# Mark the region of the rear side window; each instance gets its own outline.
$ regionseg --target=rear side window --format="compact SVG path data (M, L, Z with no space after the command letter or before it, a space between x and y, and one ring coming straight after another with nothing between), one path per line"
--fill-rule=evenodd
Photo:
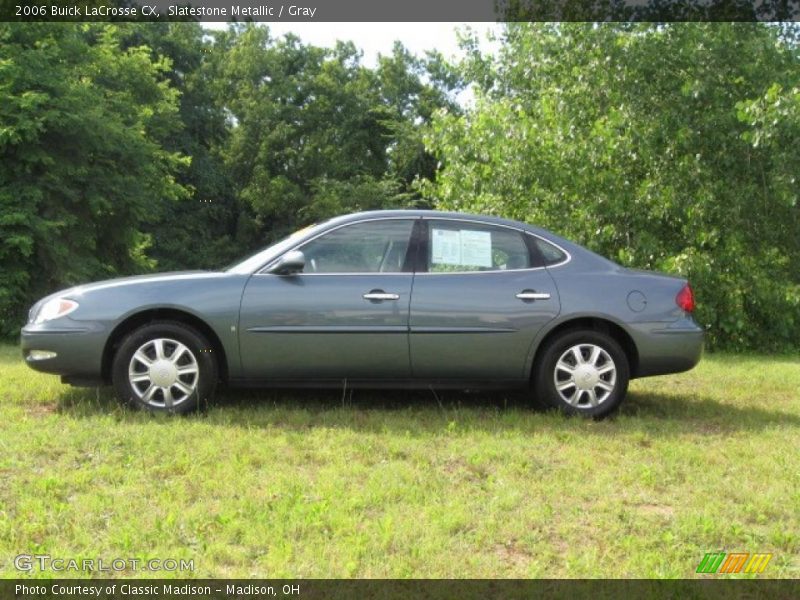
M427 264L428 272L452 272L487 271L525 269L530 267L530 254L521 233L511 229L467 222L430 220L428 224L428 249Z
M546 266L550 266L564 262L568 257L565 252L554 245L539 238L534 238L537 247L541 255Z

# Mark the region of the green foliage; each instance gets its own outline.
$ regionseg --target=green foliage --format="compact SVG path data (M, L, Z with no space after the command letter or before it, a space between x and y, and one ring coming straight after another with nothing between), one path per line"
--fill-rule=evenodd
M800 157L798 140L800 68L795 30L760 24L683 24L665 25L509 24L500 53L495 58L480 55L473 40L467 40L468 58L461 66L464 76L475 83L475 107L462 116L440 111L426 137L431 152L440 156L444 166L434 181L420 184L423 194L443 208L500 214L552 228L625 265L675 272L690 277L699 298L698 320L708 328L711 347L778 349L797 348L800 337L800 231L797 176Z
M158 203L157 208L142 228L154 241L149 254L156 262L160 270L194 269L216 267L229 263L243 252L234 241L239 208L233 185L221 155L222 149L230 137L223 104L215 96L213 83L218 62L223 58L202 27L195 23L148 23L140 25L128 24L122 31L123 47L148 46L154 60L164 57L169 60L172 68L162 74L164 79L179 95L178 114L181 128L158 141L166 148L192 158L190 166L176 174L176 181L190 192L176 202Z
M0 24L0 336L16 335L26 309L34 299L76 283L145 271L217 267L302 225L341 213L408 204L419 200L411 185L417 177L433 178L437 162L424 148L421 127L441 105L455 108L445 91L458 83L440 56L414 58L399 44L372 69L360 65L360 54L350 42L329 50L307 46L291 35L275 41L264 26L235 26L224 32L208 32L196 23L127 23L116 25L48 24Z
M242 26L217 35L217 45L225 48L226 61L220 68L219 83L224 84L225 106L234 124L225 157L240 198L256 220L255 236L274 237L298 226L353 210L405 206L413 197L403 193L417 176L433 177L436 163L424 150L419 124L428 121L436 108L448 104L444 91L421 80L428 64L409 55L399 44L390 56L382 57L376 70L360 65L361 54L352 43L339 43L329 50L304 45L291 35L275 41L266 27ZM438 66L435 55L429 62Z
M508 24L497 56L483 54L474 36L462 39L467 58L455 69L435 53L418 59L398 44L371 69L361 64L361 53L349 42L327 50L303 44L295 37L272 38L268 28L249 24L209 33L196 23L56 24L0 24L0 335L15 335L32 300L70 284L142 271L216 267L306 224L345 212L415 204L498 214L550 227L625 265L664 270L689 276L699 298L698 320L707 327L713 348L797 349L800 336L800 212L797 174L800 170L800 29L794 24ZM474 87L474 106L464 114L447 94L467 81Z
M24 307L33 299L67 284L148 269L152 264L144 252L149 240L139 227L156 205L180 199L187 191L174 180L174 174L190 160L166 149L157 142L178 130L177 94L161 77L170 67L168 60L153 59L146 47L120 48L119 29L112 25L5 24L0 24L0 331L1 335L13 332L21 321Z

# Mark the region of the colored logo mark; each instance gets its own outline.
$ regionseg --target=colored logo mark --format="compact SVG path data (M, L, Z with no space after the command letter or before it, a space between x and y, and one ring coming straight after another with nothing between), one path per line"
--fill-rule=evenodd
M731 553L719 552L717 553L706 553L697 568L696 572L709 574L718 573L762 573L771 559L773 554L767 553Z

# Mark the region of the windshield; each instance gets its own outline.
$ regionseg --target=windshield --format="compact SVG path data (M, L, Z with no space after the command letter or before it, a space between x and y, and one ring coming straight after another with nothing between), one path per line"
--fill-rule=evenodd
M267 247L260 250L248 257L231 265L225 269L226 272L240 274L248 274L252 273L262 266L279 256L295 244L298 240L306 235L313 229L317 228L318 224L313 224L296 231L287 237Z

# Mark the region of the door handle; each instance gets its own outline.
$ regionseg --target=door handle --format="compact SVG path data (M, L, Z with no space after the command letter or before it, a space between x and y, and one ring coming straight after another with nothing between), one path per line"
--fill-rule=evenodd
M523 290L523 291L515 295L516 298L524 301L545 300L551 297L550 293L538 293L533 290Z
M387 293L382 290L371 290L371 291L362 295L365 300L374 301L385 301L389 300L393 301L399 299L399 295L394 293Z

